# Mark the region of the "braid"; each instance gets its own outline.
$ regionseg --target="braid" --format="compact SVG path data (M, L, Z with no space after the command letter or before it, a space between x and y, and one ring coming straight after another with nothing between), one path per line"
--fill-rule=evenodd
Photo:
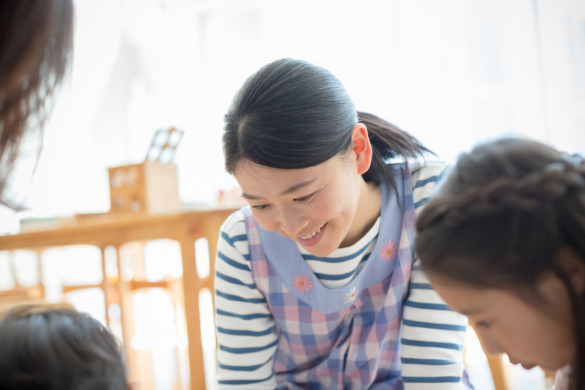
M468 189L459 196L440 197L434 200L434 205L428 205L417 221L417 230L424 230L427 226L439 223L452 228L456 227L478 218L490 218L497 214L510 212L531 213L544 206L549 205L564 198L567 194L585 190L585 164L582 158L580 164L576 165L567 160L551 162L543 171L536 171L521 179L506 177L498 178L486 186L475 186Z
M565 284L571 300L577 346L577 358L573 363L572 390L585 390L585 310L584 297L578 294L569 277L555 262L555 256L561 247L572 248L585 262L585 159L579 156L560 153L555 149L534 141L513 138L493 141L481 145L459 158L457 165L440 186L439 191L425 207L417 219L417 232L415 248L425 271L439 273L475 286L510 289L529 300L536 297L533 285L544 272L554 271Z

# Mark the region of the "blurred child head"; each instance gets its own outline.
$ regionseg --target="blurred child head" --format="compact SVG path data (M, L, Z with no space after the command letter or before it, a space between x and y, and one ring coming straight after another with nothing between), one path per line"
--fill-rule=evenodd
M417 220L416 250L434 288L454 310L467 314L476 327L487 352L508 354L512 362L521 363L527 368L538 365L548 370L555 370L571 363L574 368L574 387L580 389L585 388L585 323L584 319L585 273L585 165L582 158L567 155L539 142L523 139L507 138L484 143L461 155L433 200L429 202Z
M87 315L68 308L60 308L37 305L27 305L17 307L9 311L0 322L0 390L20 389L73 390L124 390L129 388L126 382L126 369L120 345L111 332L98 321Z

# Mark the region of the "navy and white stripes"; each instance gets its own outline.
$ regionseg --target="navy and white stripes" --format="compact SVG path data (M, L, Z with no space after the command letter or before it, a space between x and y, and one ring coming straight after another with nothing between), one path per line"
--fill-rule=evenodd
M264 297L255 287L250 268L249 251L243 213L235 214L223 224L218 245L215 282L216 290L216 318L219 368L218 375L219 389L273 389L277 386L272 367L272 358L278 342L278 333ZM463 369L462 352L467 321L464 317L450 310L434 291L423 273L415 262L412 270L408 299L404 304L401 344L402 375L406 390L421 390L425 389L444 390L465 389L460 380ZM355 244L347 248L340 248L327 258L318 258L299 248L308 265L325 287L333 289L345 286L358 274L375 246L380 224L379 218L370 231ZM413 167L413 195L417 214L428 199L443 170L443 164L428 163L423 167Z

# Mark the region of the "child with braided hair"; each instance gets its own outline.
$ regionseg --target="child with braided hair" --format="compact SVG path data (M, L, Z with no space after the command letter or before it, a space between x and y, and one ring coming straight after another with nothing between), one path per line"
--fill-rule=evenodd
M565 154L547 145L527 139L505 138L484 143L461 155L456 165L417 219L417 234L415 247L423 267L434 288L452 309L468 316L475 325L486 353L507 353L511 361L528 369L537 365L548 371L558 370L555 390L584 390L585 385L585 163L582 158Z

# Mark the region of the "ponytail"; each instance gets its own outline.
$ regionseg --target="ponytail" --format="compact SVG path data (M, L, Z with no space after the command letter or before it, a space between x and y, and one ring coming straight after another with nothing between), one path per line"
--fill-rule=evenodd
M426 147L417 139L408 133L389 122L372 114L358 111L358 121L366 126L372 146L373 152L371 165L369 170L362 175L366 182L372 182L379 185L382 180L389 181L394 188L395 184L393 175L390 169L387 165L388 160L399 157L406 159L421 157L428 153L436 156L435 153Z

